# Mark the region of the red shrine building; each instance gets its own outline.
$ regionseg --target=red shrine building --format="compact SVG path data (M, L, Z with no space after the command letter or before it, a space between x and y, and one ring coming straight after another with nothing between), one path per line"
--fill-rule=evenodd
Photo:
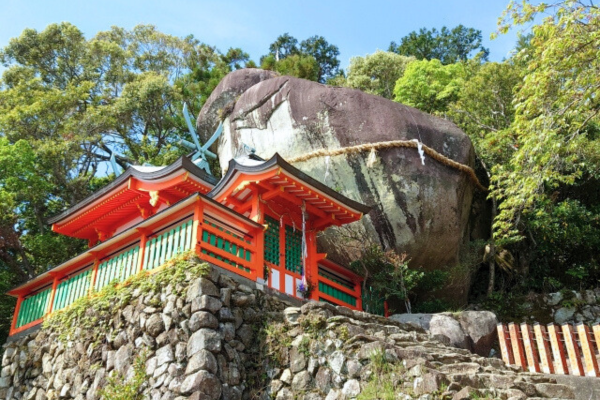
M327 228L358 221L370 208L343 196L295 168L277 154L267 162L253 155L230 161L227 173L218 181L185 156L166 167L132 166L111 183L79 203L49 220L54 232L88 241L90 249L7 292L18 299L10 331L13 335L40 324L48 314L67 307L77 300L114 282L123 282L140 271L155 272L169 260L185 252L194 251L199 258L216 266L293 297L305 298L303 281L313 288L308 298L361 310L361 278L346 268L326 259L326 254L317 253L316 235Z

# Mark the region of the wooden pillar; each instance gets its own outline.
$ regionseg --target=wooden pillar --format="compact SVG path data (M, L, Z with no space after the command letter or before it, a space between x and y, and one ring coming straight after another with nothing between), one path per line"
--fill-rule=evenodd
M203 219L204 214L204 210L202 202L200 198L198 198L195 204L194 209L193 223L192 238L192 247L195 249L197 246L199 238L201 238L201 227Z
M534 325L534 329L537 345L538 351L540 355L540 359L542 372L549 374L554 373L554 368L550 350L548 336L545 327L537 323Z
M590 376L595 377L599 376L598 365L595 354L591 338L590 331L588 326L582 323L577 325L577 330L581 346L581 350L583 354L585 362L585 372L586 376Z
M571 369L571 374L578 376L585 376L581 360L581 356L574 331L573 326L569 324L563 324L561 328L563 333L565 344L569 358Z
M9 335L12 335L17 328L17 323L18 317L22 304L24 300L24 296L23 295L19 295L17 301L12 321L11 326L9 333Z
M362 304L362 282L358 281L355 281L354 283L355 287L355 291L357 294L356 307L359 311L363 311Z
M530 325L523 323L521 326L521 332L523 339L526 356L527 360L528 368L530 372L540 372L540 369L537 355L535 352L535 345L533 331Z
M511 349L509 345L510 342L508 330L506 325L499 323L497 326L498 337L503 361L508 365L514 364L514 358Z
M94 264L92 268L90 291L91 292L95 290L95 284L98 277L98 269L100 262L100 257L96 254L94 254Z
M253 250L252 272L255 276L257 280L260 279L264 280L265 285L270 277L264 275L265 266L264 257L264 248L265 228L257 230L254 234L253 246ZM254 186L251 201L252 204L249 218L262 225L264 224L264 218L263 205L260 200L260 196L257 189Z
M46 315L51 313L53 310L53 306L57 289L57 288L59 281L58 276L54 276L51 292L50 302L47 310Z
M144 260L146 248L148 237L147 231L144 229L137 229L140 234L140 248L138 262L138 271L142 271L144 268Z
M563 342L561 340L561 336L560 329L554 324L548 324L548 333L551 346L555 363L555 373L564 375L568 374L568 370L565 353Z
M286 294L285 278L287 270L285 264L286 260L285 253L285 236L286 228L285 224L281 224L281 218L278 222L280 227L279 232L279 246L280 260L279 264L280 268L280 291ZM295 283L293 284L294 288L291 295L295 295Z
M515 360L515 364L521 367L525 370L527 366L523 347L522 338L521 338L518 325L513 323L509 323L509 330L511 342L513 353Z
M307 230L305 234L306 234L306 238L307 254L306 265L307 271L305 271L307 281L312 285L313 289L311 294L310 299L318 301L319 300L318 291L318 263L316 237L316 233L311 230Z

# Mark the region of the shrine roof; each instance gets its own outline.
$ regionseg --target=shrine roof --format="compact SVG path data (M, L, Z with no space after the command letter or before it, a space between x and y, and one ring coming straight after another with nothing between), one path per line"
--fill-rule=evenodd
M196 193L180 200L171 206L119 233L104 242L99 243L51 269L40 274L23 283L16 286L5 293L11 296L17 296L28 291L36 290L51 283L54 277L68 275L78 272L81 265L86 265L94 261L94 254L100 254L110 249L115 248L115 244L131 242L139 239L140 231L161 223L171 216L192 205L199 200L204 203L212 206L235 220L239 220L250 225L254 228L262 228L262 226L253 221L249 220L235 211L228 208L203 194ZM74 265L78 267L73 270Z
M207 195L220 201L238 190L232 186L237 183L239 176L244 174L251 180L255 178L259 180L263 179L268 183L278 187L301 199L312 202L314 206L327 212L337 213L343 217L345 211L332 204L322 204L322 199L316 197L324 196L346 209L351 213L360 215L368 213L371 209L370 207L346 197L291 165L277 153L266 162L256 158L235 159L231 160L226 174ZM294 182L287 182L288 177L302 184L299 186ZM351 217L346 213L349 219L355 219L355 215Z
M197 191L207 192L218 180L195 165L187 156L183 156L170 165L162 167L142 166L131 166L113 181L73 206L59 214L48 219L48 223L64 226L76 217L88 213L90 209L96 207L104 202L109 202L105 205L111 209L134 200L136 196L140 196L139 192L129 187L132 178L141 182L156 183L163 182L172 176L177 176L179 171L185 171L193 180L188 182L189 188L180 185L182 190L188 192L175 196L174 201ZM200 185L206 189L191 188L195 185ZM67 232L59 232L67 234Z

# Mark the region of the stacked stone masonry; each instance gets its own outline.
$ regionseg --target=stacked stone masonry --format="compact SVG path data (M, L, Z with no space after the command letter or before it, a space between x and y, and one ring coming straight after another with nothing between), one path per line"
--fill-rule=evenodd
M450 347L434 340L420 328L341 307L312 302L296 308L284 299L270 295L213 268L206 277L188 276L179 289L170 283L157 292L144 293L135 289L127 306L115 309L111 318L101 322L108 325L99 340L93 329L78 328L68 340L59 340L59 333L43 328L4 345L0 383L0 399L50 400L59 399L94 400L100 398L99 390L107 385L108 376L122 376L124 382L133 376L136 357L145 353L145 379L141 389L144 398L156 400L209 399L230 399L327 400L360 398L374 377L374 355L379 353L395 372L395 398L442 399L493 398L508 399L545 398L574 398L571 388L558 384L548 376L530 374L504 365L500 359L479 357L466 350ZM276 325L280 336L272 336Z

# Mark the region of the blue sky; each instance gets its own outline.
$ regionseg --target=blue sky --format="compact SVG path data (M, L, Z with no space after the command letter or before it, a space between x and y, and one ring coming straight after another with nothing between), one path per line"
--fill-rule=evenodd
M141 23L155 25L163 32L179 36L193 35L201 41L214 46L224 52L230 47L241 47L256 61L267 52L269 44L279 35L286 32L300 40L316 34L324 36L329 42L339 47L341 65L346 68L351 57L368 55L378 49L386 50L391 40L398 41L409 32L424 27L430 28L453 27L460 24L481 30L492 61L500 61L508 55L516 40L515 31L492 41L488 38L496 28L497 21L509 0L428 0L366 1L310 0L298 1L280 0L276 1L266 0L243 1L233 0L207 1L179 0L158 1L152 0L74 0L0 0L0 47L4 47L12 37L18 36L26 28L42 30L50 23L68 21L79 27L88 38L113 25L129 28Z

